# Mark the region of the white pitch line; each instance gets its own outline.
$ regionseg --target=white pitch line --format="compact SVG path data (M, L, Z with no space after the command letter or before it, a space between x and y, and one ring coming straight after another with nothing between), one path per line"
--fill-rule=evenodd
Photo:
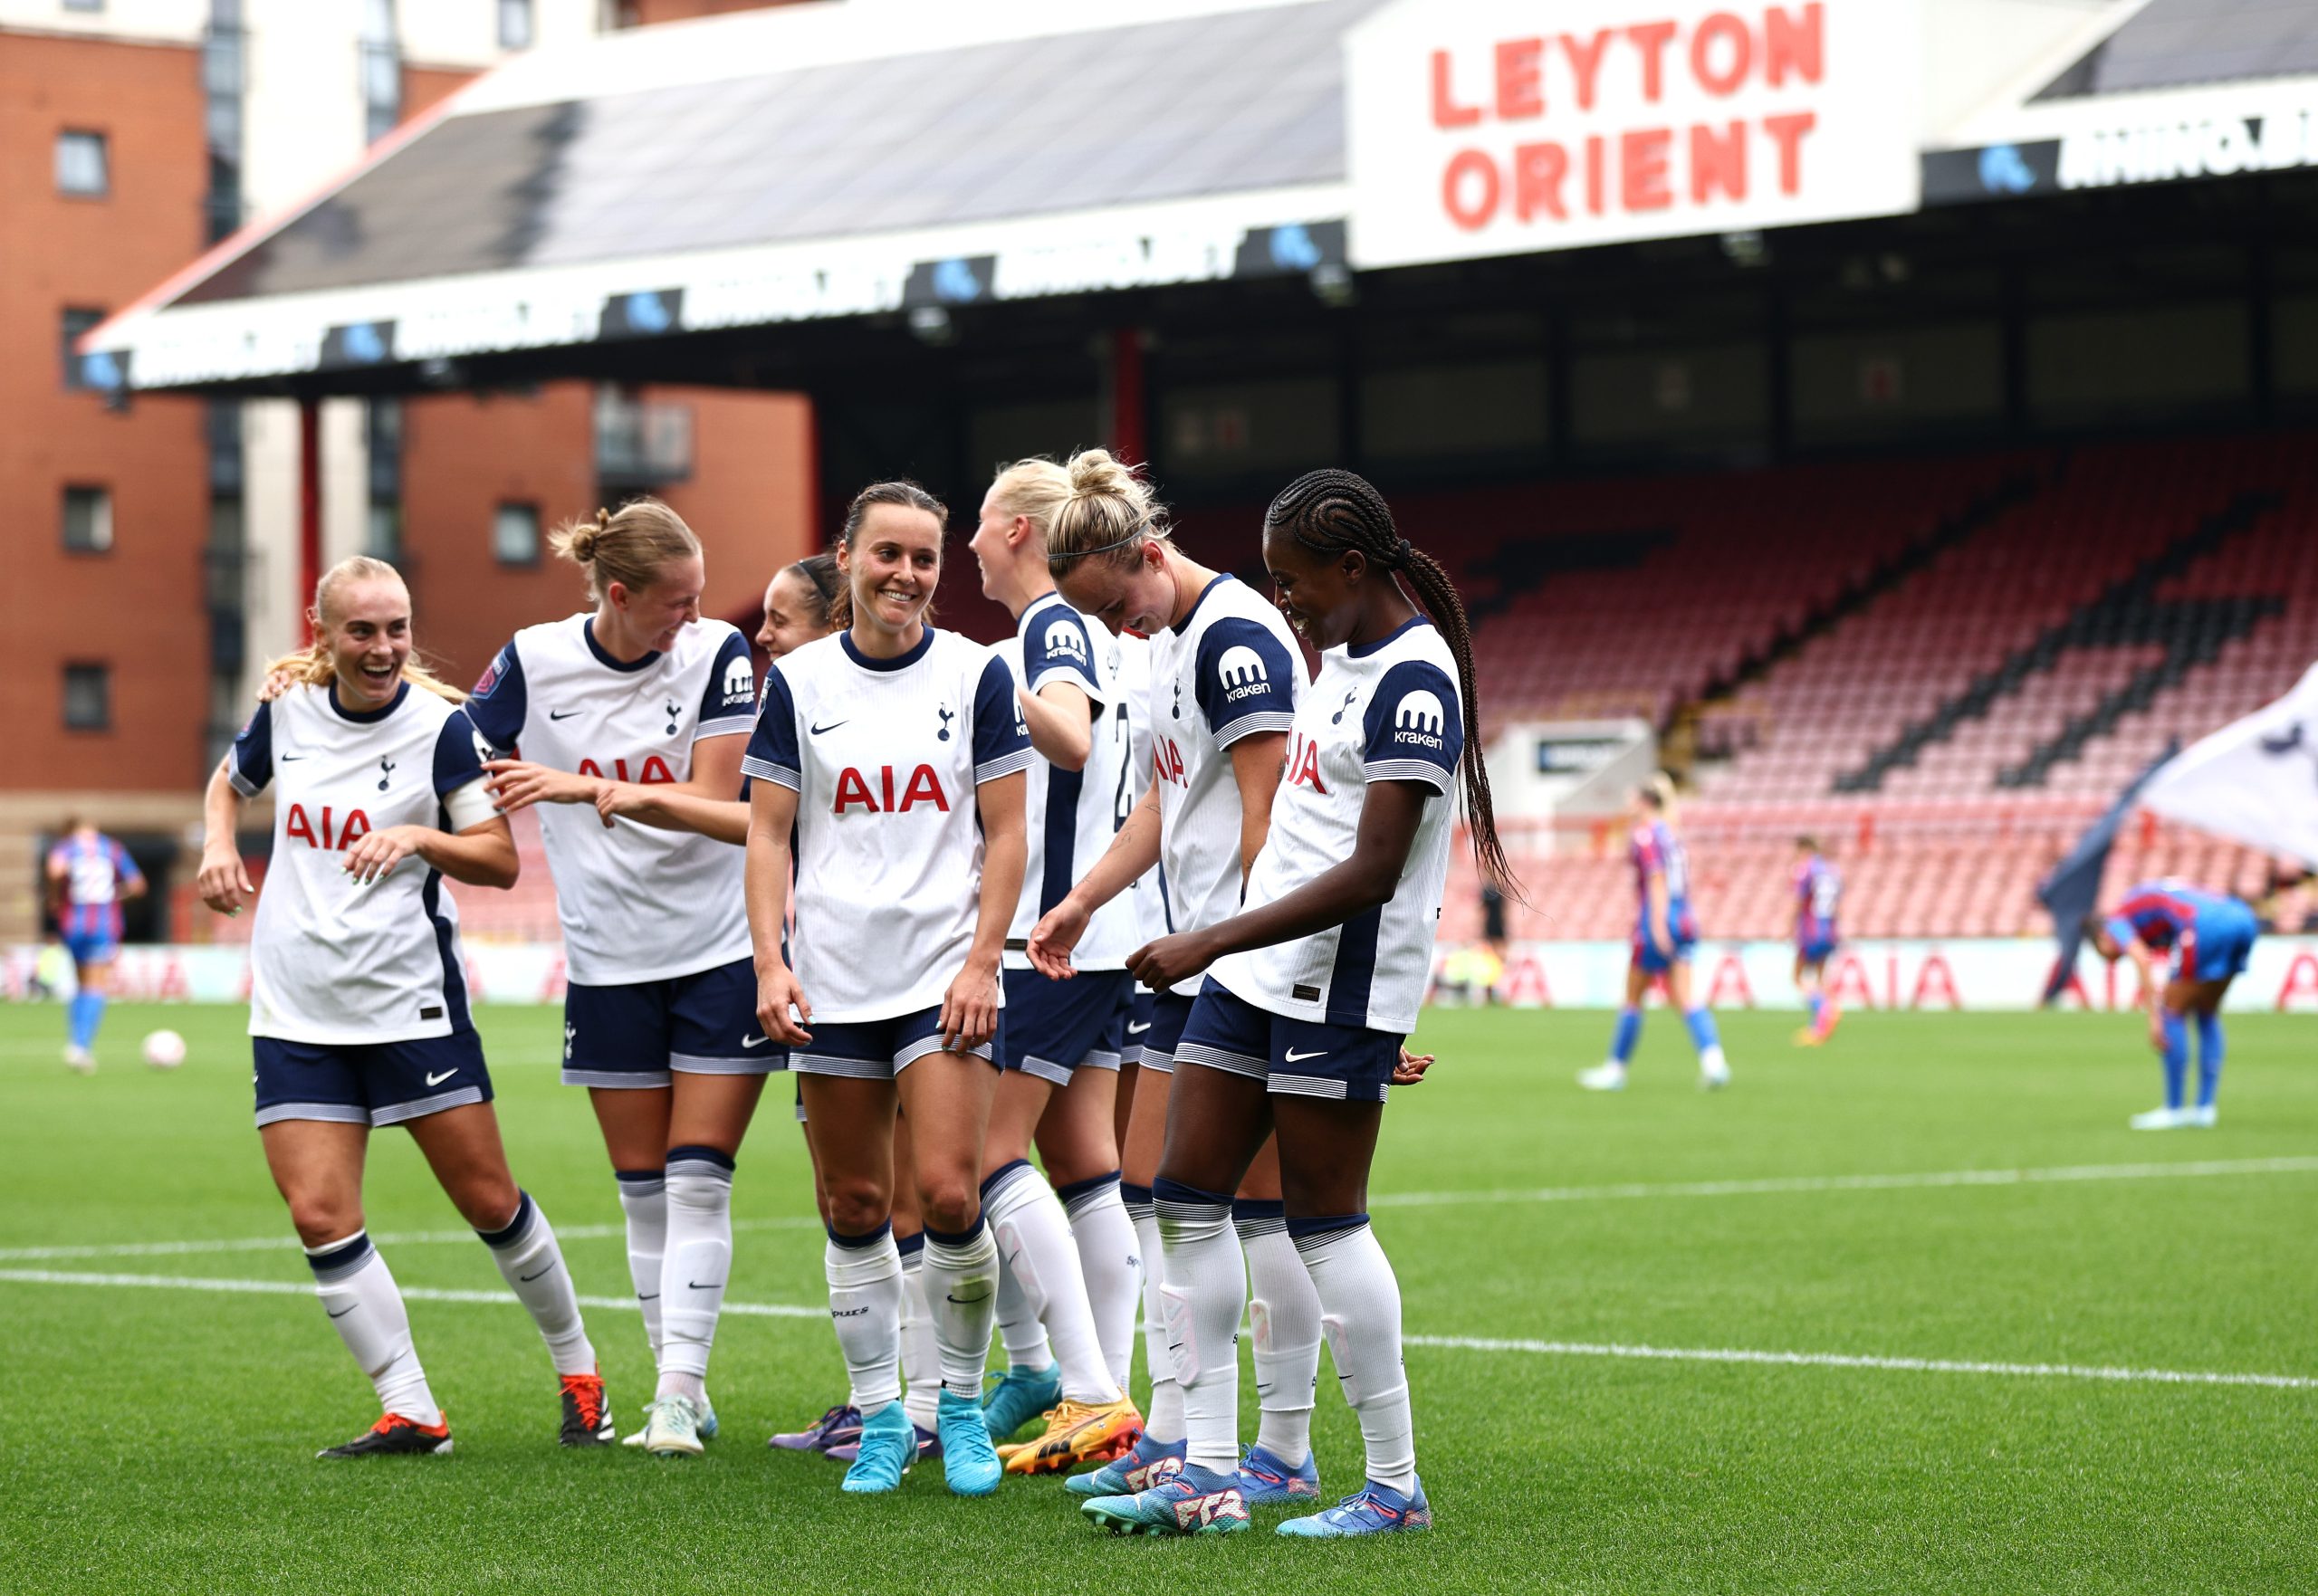
M1549 1203L1659 1198L1698 1198L2153 1180L2318 1172L2318 1156L2290 1156L2261 1159L1956 1171L1911 1173L1781 1177L1662 1183L1635 1183L1557 1188L1475 1190L1372 1194L1370 1209L1481 1203Z
M1860 1370L2023 1378L2071 1379L2131 1383L2255 1387L2284 1390L2318 1390L2318 1377L2246 1372L2147 1369L2111 1366L1971 1361L1745 1349L1675 1348L1634 1344L1413 1334L1403 1337L1405 1345L1422 1348L1550 1356ZM313 1285L294 1282L20 1269L0 1270L0 1284L168 1289L281 1295L311 1295ZM518 1305L509 1292L405 1286L400 1293L406 1300L439 1303ZM726 1301L723 1313L743 1316L820 1320L829 1313L823 1306ZM578 1303L590 1309L637 1311L633 1298L581 1295Z
M1551 1203L1662 1198L1673 1199L2246 1176L2318 1173L2318 1155L2259 1159L1853 1175L1779 1177L1687 1182L1636 1183L1557 1188L1372 1193L1370 1209L1484 1203ZM0 1262L29 1262L288 1250L295 1243L287 1236L257 1238L112 1244L64 1244L0 1248ZM468 1243L475 1238L469 1229L377 1235L372 1239L380 1246ZM734 1230L821 1228L817 1218L780 1217L733 1220ZM559 1226L559 1237L569 1241L624 1238L621 1225Z
M112 1244L65 1244L0 1248L0 1261L19 1262L240 1253L288 1252L297 1247L294 1237L277 1234L270 1237ZM437 1231L378 1234L371 1239L379 1246L473 1243L478 1238L473 1230ZM779 1217L733 1220L734 1231L801 1228L822 1229L819 1219ZM560 1240L592 1240L625 1238L624 1225L578 1225L556 1228Z
M1537 1340L1406 1335L1406 1345L1444 1349L1655 1361L1792 1366L2034 1378L2061 1378L2121 1382L2260 1387L2293 1390L2318 1390L2318 1377L2242 1372L2142 1369L2115 1366L1965 1361L1874 1355L1734 1349L1671 1348L1617 1343L1569 1343Z

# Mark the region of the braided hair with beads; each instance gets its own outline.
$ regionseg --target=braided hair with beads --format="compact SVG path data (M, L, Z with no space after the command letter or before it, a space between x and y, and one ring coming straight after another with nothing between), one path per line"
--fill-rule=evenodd
M1384 499L1372 484L1355 473L1333 468L1310 472L1296 479L1273 500L1265 515L1265 529L1283 532L1307 550L1327 556L1357 551L1376 569L1399 583L1442 633L1454 658L1468 727L1478 722L1479 714L1470 625L1464 607L1445 567L1400 535ZM1483 874L1509 895L1526 903L1505 855L1496 826L1487 769L1477 747L1468 742L1460 771L1464 808L1476 859Z

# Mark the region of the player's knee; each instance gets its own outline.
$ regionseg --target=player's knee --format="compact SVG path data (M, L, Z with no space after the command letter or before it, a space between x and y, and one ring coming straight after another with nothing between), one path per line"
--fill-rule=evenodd
M824 1223L843 1236L867 1235L886 1222L891 1215L888 1197L874 1181L836 1176L823 1181Z
M975 1182L962 1174L943 1173L924 1178L918 1187L924 1225L929 1229L957 1233L969 1228L978 1210L979 1192Z
M512 1219L521 1203L520 1191L511 1176L503 1171L478 1174L452 1183L449 1194L463 1218L474 1229L493 1231L505 1228Z
M364 1219L359 1201L324 1193L290 1194L287 1199L292 1224L303 1247L314 1248L347 1239L363 1228Z

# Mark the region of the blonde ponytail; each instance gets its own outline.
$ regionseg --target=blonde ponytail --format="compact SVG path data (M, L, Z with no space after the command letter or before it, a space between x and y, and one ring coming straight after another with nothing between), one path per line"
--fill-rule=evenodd
M1050 572L1058 578L1079 560L1092 556L1122 564L1135 560L1145 542L1170 540L1164 511L1137 469L1119 461L1101 448L1079 452L1058 470L1066 484L1044 531Z
M265 674L285 676L292 683L325 688L336 681L336 671L327 639L327 630L336 618L335 600L344 586L358 581L388 580L408 592L400 573L390 563L368 556L353 556L331 567L318 582L309 616L314 639L306 648L279 656L267 665ZM464 702L467 694L440 679L422 664L415 650L403 665L401 680L456 703Z

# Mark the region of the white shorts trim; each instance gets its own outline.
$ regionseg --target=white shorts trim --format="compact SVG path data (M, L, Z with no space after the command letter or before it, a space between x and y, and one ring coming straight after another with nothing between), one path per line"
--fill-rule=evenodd
M257 1110L255 1113L255 1124L260 1127L284 1121L299 1121L369 1124L369 1111L352 1104L292 1103L275 1104Z
M676 1072L704 1075L760 1075L783 1072L790 1066L786 1056L760 1056L737 1058L722 1058L675 1054L670 1056L670 1068Z
M374 1127L381 1127L430 1115L455 1107L484 1101L480 1086L469 1085L413 1102L401 1104L371 1112L370 1122Z
M617 1089L668 1089L672 1084L671 1073L665 1070L605 1071L564 1067L560 1075L561 1085Z
M1263 1081L1270 1075L1267 1061L1218 1049L1196 1043L1183 1043L1178 1046L1174 1056L1178 1062L1202 1066Z

